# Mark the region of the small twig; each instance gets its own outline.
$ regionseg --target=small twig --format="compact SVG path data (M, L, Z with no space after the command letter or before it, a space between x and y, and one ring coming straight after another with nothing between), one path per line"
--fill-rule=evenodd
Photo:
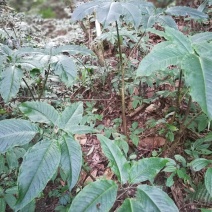
M92 176L88 170L86 170L86 169L83 165L82 168L86 173L88 177L89 176L93 181L96 181L96 179ZM86 177L84 181L88 178Z
M185 115L182 121L182 123L186 123L185 122L189 114L191 104L192 100L191 96L190 95L188 104Z
M147 108L147 104L142 104L144 105L140 106L133 111L133 112L129 114L129 117L132 118L144 109L145 109L146 106Z
M45 90L46 85L47 81L50 71L50 65L49 63L48 68L46 74L46 76L43 84L42 91L41 91L39 96L38 98L39 102Z
M35 102L35 98L28 84L24 78L22 78L28 89L31 95L31 96Z
M123 128L123 132L126 137L127 137L127 126L126 113L125 96L125 78L124 80L125 74L125 67L123 66L123 62L121 46L121 42L120 38L118 24L116 20L115 24L116 22L116 27L118 43L119 56L120 64L120 68L122 76L121 81L122 85L121 83L121 91L122 107L121 105L122 109L122 114Z

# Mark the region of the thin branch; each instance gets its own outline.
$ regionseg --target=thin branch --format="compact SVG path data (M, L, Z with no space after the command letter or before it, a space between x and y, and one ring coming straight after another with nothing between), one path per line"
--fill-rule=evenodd
M121 81L121 96L122 102L121 100L122 104L122 114L123 128L123 132L126 137L127 137L127 128L126 117L126 113L125 96L125 79L124 81L125 73L125 68L123 66L122 52L121 47L121 43L120 38L118 24L116 20L116 27L118 43L119 56L120 64L120 68L122 76Z
M31 96L35 102L35 98L28 84L24 78L22 78L28 89L31 95Z
M50 71L50 65L49 63L48 68L46 74L46 76L43 84L42 91L41 91L39 96L38 99L40 100L45 90L46 85L47 81Z

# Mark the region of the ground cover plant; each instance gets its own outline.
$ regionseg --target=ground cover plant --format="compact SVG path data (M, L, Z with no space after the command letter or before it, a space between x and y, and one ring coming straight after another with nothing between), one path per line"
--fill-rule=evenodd
M1 97L0 108L0 211L150 211L210 211L212 206L212 164L211 151L212 85L212 55L211 0L187 2L187 6L180 1L109 1L96 0L75 4L67 1L73 11L71 18L60 20L51 19L55 13L54 8L43 10L42 6L46 1L32 2L24 2L34 11L33 5L41 5L42 12L37 11L40 15L16 13L13 8L14 2L1 1L0 58L0 93Z

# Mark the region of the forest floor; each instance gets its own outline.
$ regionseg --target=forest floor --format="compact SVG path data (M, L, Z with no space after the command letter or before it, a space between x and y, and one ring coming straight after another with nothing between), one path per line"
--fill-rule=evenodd
M134 109L132 105L133 100L133 96L145 95L145 99L150 99L159 91L174 91L176 87L169 84L162 84L164 85L149 87L142 87L141 90L135 89L132 94L127 96L126 103L127 128L130 135L133 122L137 122L140 129L146 129L139 136L139 141L136 149L132 144L130 151L138 159L151 156L156 153L161 156L166 157L171 157L175 154L179 154L186 157L183 143L180 143L170 155L169 149L166 145L166 138L158 132L164 127L162 123L152 127L150 122L160 120L164 117L164 112L174 104L172 98L154 98L154 101L147 102ZM123 130L120 123L121 115L121 96L113 87L115 71L106 74L101 76L102 72L97 69L99 68L97 58L93 58L90 62L95 67L94 72L98 76L92 76L89 82L86 81L77 85L71 90L67 88L62 84L57 82L52 85L56 91L56 98L62 102L68 99L72 102L83 101L88 107L92 108L93 113L102 117L96 120L95 125L98 129L108 129L111 133L111 140L115 132L122 134ZM29 25L32 30L36 31L34 39L40 44L52 42L55 45L70 44L85 45L89 48L94 38L86 38L85 34L78 23L70 23L70 19L47 19L41 20L33 18L26 23L26 28ZM88 135L76 135L75 139L79 141L81 145L85 164L89 167L88 171L82 171L77 187L82 187L98 178L104 177L108 179L116 180L116 178L108 167L108 162L101 150L100 144L95 135L90 134ZM176 178L174 185L170 188L165 186L165 181L167 177L164 173L160 173L155 180L155 184L161 186L175 202L180 211L198 211L198 208L204 207L204 202L186 200L188 188L182 179ZM55 183L49 182L44 192L43 197L36 201L36 212L50 212L54 210L58 203L58 198L48 196L50 192L65 184L62 180ZM106 62L112 69L116 70L117 60L116 56L117 52L116 47L112 45L107 45L104 50L104 58ZM179 29L186 33L190 33L188 25L190 22L185 23L182 19L177 20ZM211 21L204 26L197 24L195 26L197 31L212 31L212 24ZM183 142L190 140L194 140L202 136L188 131L184 137ZM161 41L160 37L150 33L148 42L153 46ZM133 196L133 191L132 194L123 195L111 211L115 210L127 196ZM202 182L204 172L192 177L198 182ZM80 58L86 62L91 58ZM123 53L128 54L128 49L125 48ZM139 61L143 58L140 57L135 59ZM183 110L186 111L186 103ZM135 66L139 65L135 62ZM161 150L166 149L166 151Z

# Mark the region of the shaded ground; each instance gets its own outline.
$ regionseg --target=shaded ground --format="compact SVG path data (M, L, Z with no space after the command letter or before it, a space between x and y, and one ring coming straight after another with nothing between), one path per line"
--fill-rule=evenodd
M146 126L149 120L158 120L163 118L170 107L174 104L172 97L162 98L155 95L157 91L175 91L177 86L165 83L161 83L152 87L145 85L134 89L133 94L129 95L126 100L127 110L127 121L128 129L130 129L133 122L138 122L138 127L146 130L139 135L139 141L137 149L134 147L131 140L131 153L135 153L136 159L152 156L153 152L155 151L165 157L170 156L169 151L169 145L167 146L167 141L163 134L159 135L159 131L164 128L163 124L151 127ZM95 70L98 77L92 77L91 82L83 82L78 84L81 86L75 86L73 90L68 89L59 83L52 83L52 89L55 89L58 100L62 103L64 99L68 99L73 102L77 101L92 102L95 110L95 114L100 114L104 118L101 120L97 120L95 126L101 125L105 128L122 133L122 126L114 122L114 119L121 118L121 96L115 91L113 82L114 76L118 75L114 70L105 76L105 80L100 78L102 72L98 70L98 60L94 58L85 58L81 59L88 64L97 65ZM73 44L82 44L91 45L92 39L86 39L83 31L78 24L70 24L70 19L58 20L39 20L33 19L28 30L34 30L33 33L38 44L49 42L53 42L57 45L66 44L70 42ZM103 176L109 179L117 180L109 168L107 168L108 162L101 150L100 144L95 135L76 135L75 139L79 141L82 147L85 163L90 167L89 171L82 171L78 185L81 188L89 182ZM165 186L165 180L168 176L162 173L157 176L155 183L158 185L162 185L164 189L175 202L180 211L199 211L198 208L205 206L203 202L194 201L192 203L190 199L186 200L187 192L190 188L180 179L176 179L174 186L170 189ZM49 212L54 210L58 203L58 198L48 196L49 192L60 186L64 186L62 181L54 184L50 182L44 191L43 197L38 200L36 204L36 211L44 211ZM109 64L110 68L116 70L117 58L111 55L117 53L114 46L106 45L104 54L106 62ZM132 95L138 96L144 93L146 99L151 98L155 101L147 102L133 110L132 105ZM212 31L211 21L204 25L194 24L195 30ZM135 191L133 189L121 196L118 200L112 211L127 197L132 197ZM162 41L161 38L150 33L149 40L152 46ZM179 144L172 154L180 154L186 157L183 145ZM190 29L185 27L185 24L192 24L191 22L187 23L179 19L177 21L180 28L190 34ZM199 135L195 135L188 131L183 141L197 139ZM202 181L203 173L192 177L198 182ZM142 54L138 54L137 59L139 62L142 58ZM186 111L186 102L182 111ZM111 140L116 138L111 133ZM128 54L127 49L125 49L125 53ZM161 152L161 149L168 150ZM195 175L193 172L191 175Z

